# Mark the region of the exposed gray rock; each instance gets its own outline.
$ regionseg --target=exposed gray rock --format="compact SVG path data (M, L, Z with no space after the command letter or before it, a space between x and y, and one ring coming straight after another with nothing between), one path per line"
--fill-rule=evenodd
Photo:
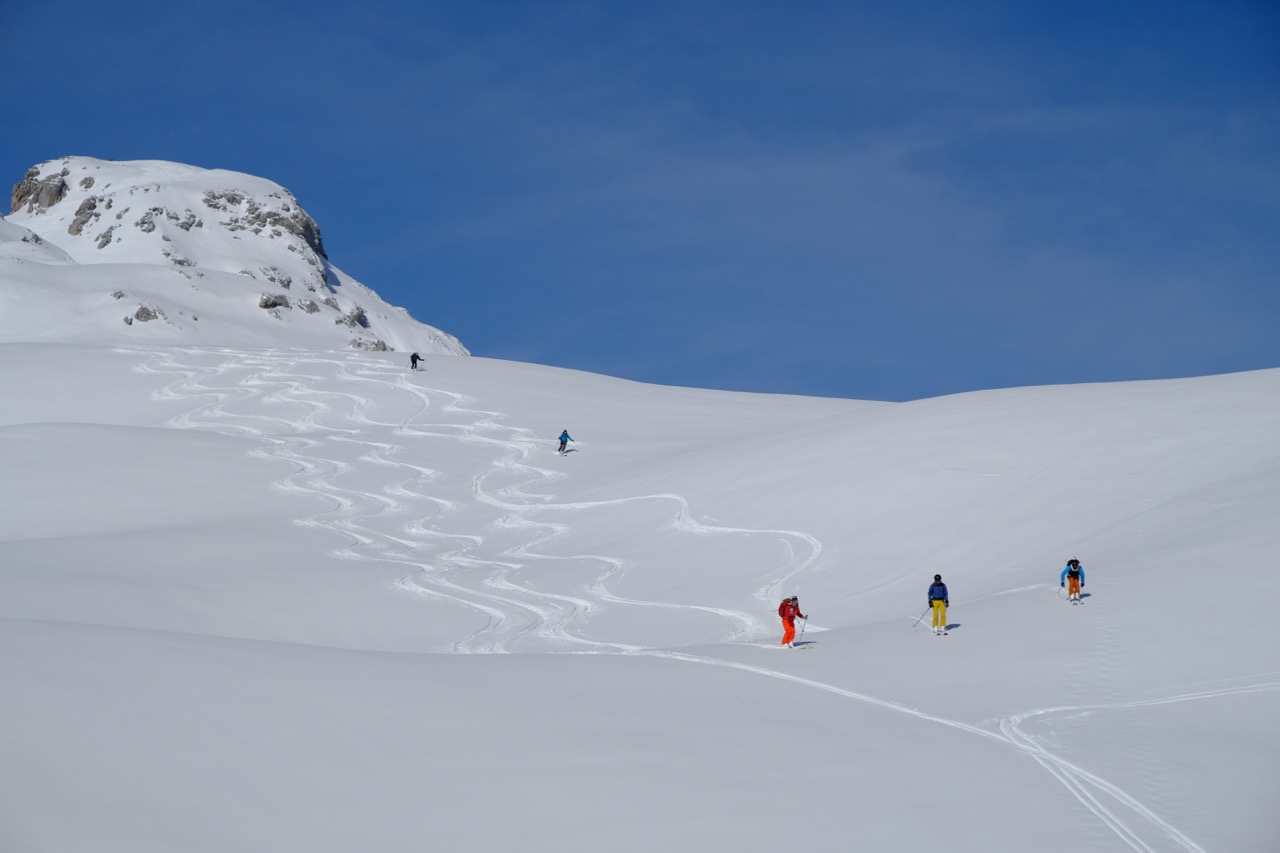
M304 299L297 302L296 306L306 313L309 314L314 314L319 312L320 310L319 306L311 299Z
M319 227L312 218L299 207L285 202L280 210L265 207L256 200L238 191L228 190L219 192L207 191L203 197L203 203L212 209L234 214L223 223L229 230L247 230L259 235L268 230L275 236L281 236L286 232L299 237L319 256L327 259ZM272 197L282 197L276 194Z
M369 322L364 309L359 306L355 306L349 310L346 314L339 318L335 319L335 324L344 324L352 328L358 326L364 328L369 328Z
M361 339L353 339L350 343L351 348L369 351L388 351L388 347L384 341L380 339L372 341Z
M155 216L163 212L162 208L152 208L147 211L134 223L137 228L145 233L150 233L156 230Z
M138 309L133 313L133 318L141 322L148 322L159 318L163 315L158 310L148 306L140 305Z
M134 224L146 234L155 231L157 218L162 216L169 221L174 223L182 230L189 231L194 227L203 227L203 221L196 217L192 211L186 210L186 217L181 217L176 213L161 207L151 207ZM162 239L166 239L162 234Z
M79 181L79 186L83 189L87 190L93 187L96 179L92 176L86 176Z
M290 304L286 295L282 294L262 294L259 303L259 307L263 309L289 308Z
M278 268L274 267L261 267L260 270L266 280L285 289L289 289L293 281L292 277Z
M109 227L98 236L97 243L97 248L102 249L109 245L112 240L114 230L119 226L114 225Z
M99 217L100 213L96 210L99 200L97 196L90 196L80 203L76 215L68 229L68 233L74 236L79 236L88 224Z
M11 212L16 212L25 205L28 213L39 209L45 209L56 204L66 196L68 187L63 174L53 175L40 179L38 166L28 170L23 180L14 186L12 196Z
M237 207L244 202L245 196L235 191L226 191L222 192L206 191L203 197L204 204L212 209L220 211L227 211L233 207Z

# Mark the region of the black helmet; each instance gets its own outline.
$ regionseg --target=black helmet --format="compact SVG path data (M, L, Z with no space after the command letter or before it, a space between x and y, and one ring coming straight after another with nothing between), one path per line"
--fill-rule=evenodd
M935 574L934 579L934 581L939 582L941 581L941 577L940 574Z

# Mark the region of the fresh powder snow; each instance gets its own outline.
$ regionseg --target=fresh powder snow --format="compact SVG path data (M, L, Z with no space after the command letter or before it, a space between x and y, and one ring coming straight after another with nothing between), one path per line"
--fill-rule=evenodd
M269 199L276 185L227 173L69 158L41 168L83 194L113 190L130 229L156 197L181 266L149 230L115 231L98 250L99 224L71 236L62 201L0 221L0 592L0 849L18 851L768 851L1272 851L1279 848L1280 670L1271 604L1280 594L1280 370L1168 381L1006 389L895 404L660 387L580 372L480 358L341 276L298 232L217 231L216 247L182 243L187 210L204 221L202 239L230 213L199 208L208 191ZM257 307L269 269L292 278L287 294L338 301L324 316ZM936 637L921 618L935 573L950 587L949 634ZM777 604L795 594L808 617L796 648L781 648ZM1086 567L1082 604L1068 603L1058 575L1072 556ZM339 325L357 291L372 329ZM122 321L137 305L155 305L168 319ZM244 276L222 237L248 243ZM557 454L563 428L576 440Z

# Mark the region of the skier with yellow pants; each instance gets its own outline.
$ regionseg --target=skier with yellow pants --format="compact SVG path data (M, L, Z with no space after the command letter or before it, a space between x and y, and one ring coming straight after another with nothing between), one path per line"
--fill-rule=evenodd
M947 633L947 626L946 609L949 604L948 587L943 583L940 575L935 575L933 584L929 587L928 596L929 604L933 609L932 625L935 635L942 635Z

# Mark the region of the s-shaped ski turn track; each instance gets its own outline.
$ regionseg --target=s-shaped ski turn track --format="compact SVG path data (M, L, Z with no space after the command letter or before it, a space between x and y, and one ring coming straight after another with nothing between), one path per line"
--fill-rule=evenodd
M654 494L591 502L556 502L545 488L565 474L530 462L543 443L531 430L503 425L503 413L476 409L466 395L420 384L421 378L368 356L280 350L250 351L190 348L129 348L123 351L143 356L140 372L176 377L155 393L157 400L192 404L168 421L173 428L206 430L260 439L256 456L291 463L294 472L276 484L282 491L321 498L329 508L296 523L339 533L348 541L334 556L405 566L407 572L395 585L399 590L469 608L482 618L474 632L448 646L450 651L486 653L540 650L633 651L641 646L600 635L590 619L613 607L665 608L674 616L699 614L723 621L730 639L766 635L770 630L759 616L741 609L640 599L613 594L611 585L629 566L626 560L605 554L547 554L547 546L571 536L575 525L546 518L627 505L671 506L665 528L695 536L762 536L782 539L789 555L781 566L762 563L758 575L775 579L756 590L756 598L765 602L778 585L813 566L821 554L821 543L803 532L710 526L696 521L682 495ZM432 490L443 473L408 460L439 458L442 449L451 457L466 455L473 474L469 501L456 488ZM580 577L575 589L540 589L551 575Z

